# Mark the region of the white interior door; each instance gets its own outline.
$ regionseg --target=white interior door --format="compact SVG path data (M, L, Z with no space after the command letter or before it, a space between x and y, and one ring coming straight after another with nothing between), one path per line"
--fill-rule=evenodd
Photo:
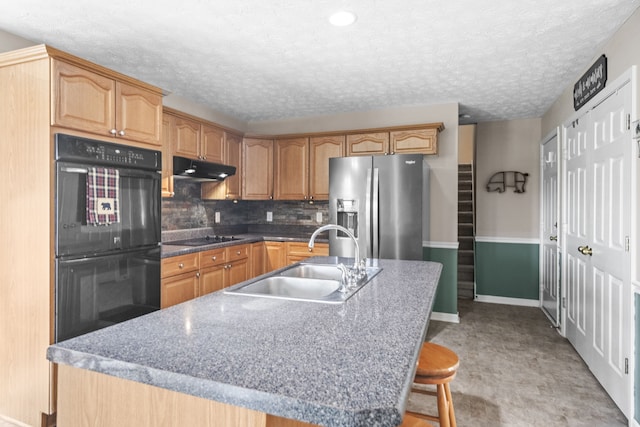
M567 171L566 278L567 290L566 335L600 382L627 417L630 407L630 377L627 372L627 364L631 349L626 330L631 324L631 301L624 297L630 295L631 261L628 244L631 227L631 133L627 126L631 107L631 84L625 84L584 115L567 127Z
M588 340L587 336L586 295L586 259L574 249L583 244L587 239L588 223L590 219L587 196L587 172L590 156L587 150L587 127L584 123L588 120L589 116L581 116L564 129L566 155L565 176L566 188L565 197L566 209L565 240L565 284L564 293L566 300L566 312L565 330L566 336L585 360L588 356L586 346Z
M560 300L559 295L559 281L558 244L559 230L558 226L559 200L558 166L559 152L558 136L556 132L542 144L542 201L541 260L541 280L542 308L555 326L559 325Z

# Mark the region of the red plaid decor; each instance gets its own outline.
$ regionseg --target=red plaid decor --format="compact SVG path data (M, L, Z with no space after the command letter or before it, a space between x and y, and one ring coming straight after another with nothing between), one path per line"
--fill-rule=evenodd
M86 213L87 225L105 225L120 222L119 209L119 172L117 169L105 168L89 168L87 175L86 196Z

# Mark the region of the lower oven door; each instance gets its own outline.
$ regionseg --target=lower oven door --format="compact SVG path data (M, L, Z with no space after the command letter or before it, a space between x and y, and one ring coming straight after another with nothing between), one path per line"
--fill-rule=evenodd
M156 246L151 248L109 255L77 259L56 259L55 324L55 343L67 339L152 312L160 308L160 247Z

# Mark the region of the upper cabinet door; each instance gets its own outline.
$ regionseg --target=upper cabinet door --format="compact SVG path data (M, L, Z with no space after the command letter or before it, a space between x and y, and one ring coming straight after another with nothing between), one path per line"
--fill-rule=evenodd
M309 142L308 138L292 138L276 140L274 153L275 165L274 183L276 200L307 200L309 196L308 185L308 168L309 156L308 152Z
M312 137L309 144L309 198L312 200L329 200L329 159L335 157L341 157L345 155L345 135L338 136Z
M427 129L406 130L398 131L391 131L390 136L391 154L410 153L437 154L437 144L438 128L429 128Z
M202 124L201 131L201 144L200 155L203 160L219 163L224 163L224 152L225 132L221 129L213 126Z
M162 119L162 185L161 189L162 193L162 197L174 197L173 182L173 157L172 142L175 138L175 116L167 114L163 114Z
M248 200L266 200L273 199L273 140L252 138L245 138L243 141L243 155L242 194L242 198Z
M347 136L347 156L389 154L389 132L379 132L377 133L353 134Z
M173 142L173 154L194 159L199 159L200 135L200 123L181 117L176 117L175 126L175 138Z
M157 93L116 80L52 58L52 125L70 128L100 135L157 145L161 145L162 96Z
M136 141L157 145L161 145L162 96L125 83L118 82L116 85L116 116L115 127L117 130L117 136Z
M243 167L242 162L242 137L237 135L225 132L225 163L236 167L236 174L225 179L226 194L224 198L229 199L237 200L242 197L241 188Z
M52 93L52 125L66 127L81 130L106 136L115 136L115 109L116 85L114 80L96 74L81 68L56 60L52 60L53 70Z

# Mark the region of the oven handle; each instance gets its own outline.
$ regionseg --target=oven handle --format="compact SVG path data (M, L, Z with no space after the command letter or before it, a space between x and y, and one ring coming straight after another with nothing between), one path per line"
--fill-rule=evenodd
M154 171L138 170L127 168L118 168L121 177L149 177L153 179L160 179L161 175L161 171ZM60 166L59 170L62 172L70 173L87 174L89 169L85 168L79 167Z
M84 174L88 173L88 170L84 168L70 167L61 167L61 171L64 172L75 173L79 173Z

